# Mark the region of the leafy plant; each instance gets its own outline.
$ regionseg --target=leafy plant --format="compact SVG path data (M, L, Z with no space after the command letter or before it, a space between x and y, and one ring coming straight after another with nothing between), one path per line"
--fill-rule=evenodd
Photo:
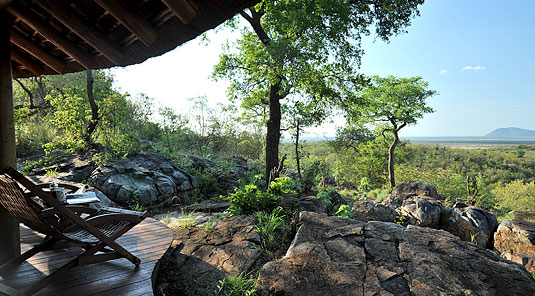
M406 227L407 226L409 222L406 216L401 215L397 215L399 216L396 216L395 223L402 226Z
M344 218L348 218L352 216L351 206L344 204L342 204L334 214L336 216Z
M180 213L182 214L182 218L179 219L179 224L181 227L188 228L194 227L197 223L197 214L193 211L186 213L183 211Z
M228 277L220 280L216 288L215 295L222 296L249 296L253 295L255 291L255 287L258 275L257 273L242 273L241 275Z
M286 215L282 214L283 210L281 207L276 207L271 213L259 212L254 213L254 215L257 219L257 222L255 226L255 231L260 235L261 241L261 249L269 255L271 256L273 251L276 247L280 238L279 231L283 231L289 228L285 221Z
M45 172L45 176L49 177L54 176L56 176L58 173L58 168L56 167L54 168L46 169Z
M252 184L243 185L235 189L235 192L228 197L223 197L223 199L231 201L231 205L228 210L233 215L239 215L250 214L259 211L271 212L274 208L277 202L282 199L284 194L291 195L295 195L296 192L288 188L293 183L289 177L280 177L271 182L271 183L265 192L256 185Z
M217 224L217 222L211 219L210 219L204 224L204 228L207 233L211 233Z

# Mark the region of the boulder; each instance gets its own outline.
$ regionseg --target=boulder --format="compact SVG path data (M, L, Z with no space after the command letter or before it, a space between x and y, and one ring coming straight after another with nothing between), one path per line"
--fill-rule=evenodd
M389 206L382 204L378 204L368 201L358 200L353 203L352 212L352 219L358 220L364 222L373 221L394 222L398 214L395 209Z
M321 199L315 196L297 196L299 197L286 196L276 205L286 209L291 209L295 211L306 211L320 213L328 213L333 211L332 205L328 204Z
M519 220L503 220L500 224L494 236L494 247L505 257L513 261L525 266L528 271L535 272L535 223Z
M391 194L394 195L406 195L413 194L419 196L426 196L431 197L436 199L439 198L436 187L433 185L424 183L420 181L409 181L401 183L394 187Z
M440 223L439 228L447 231L461 238L462 240L471 242L482 248L493 248L493 235L499 225L495 215L483 209L471 206L461 208L453 208L445 207L442 216Z
M113 201L122 205L126 206L137 203L143 206L150 206L166 202L170 202L172 199L183 198L190 192L196 189L198 185L194 177L174 165L170 159L166 157L152 153L143 153L134 155L118 161L101 165L94 170L91 174L90 181L92 185L101 191Z
M220 279L230 276L234 276L252 269L261 254L257 246L260 242L260 237L254 230L254 218L249 216L235 216L221 221L211 230L202 226L187 228L181 227L175 228L175 237L169 257L165 258L162 268L165 272L163 276L160 271L160 282L158 286L163 288L166 295L185 295L186 291L191 295L210 295Z
M348 295L535 295L535 282L527 271L520 265L502 258L495 252L479 248L473 244L462 241L457 237L445 231L415 226L403 227L393 223L373 221L368 223L307 212L300 212L301 225L289 249L283 258L265 264L260 270L256 290L259 295L335 295L339 296Z
M408 223L412 225L416 225L425 227L438 228L441 218L442 213L445 207L443 203L432 198L428 197L411 197L405 200L404 200L402 204L397 210L400 214L408 219Z
M411 197L418 196L425 196L430 197L435 199L439 199L440 197L435 186L418 181L411 181L405 182L399 184L393 188L392 192L382 203L392 206L393 208L397 208L402 205L404 200Z

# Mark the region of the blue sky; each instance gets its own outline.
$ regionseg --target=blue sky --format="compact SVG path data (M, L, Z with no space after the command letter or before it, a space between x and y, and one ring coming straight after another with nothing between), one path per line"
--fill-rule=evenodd
M407 33L392 38L388 44L373 37L364 39L363 46L365 53L362 59L361 72L372 75L421 76L440 94L429 99L429 104L435 109L435 113L427 115L415 125L405 128L400 135L407 137L422 136L479 136L501 127L517 127L535 130L535 0L513 0L509 1L487 0L429 0L420 8L421 16L413 20ZM209 35L210 45L201 45L199 40L194 40L160 57L151 59L141 64L114 70L119 88L132 94L143 92L164 105L172 107L180 112L188 112L187 98L206 94L211 103L226 102L225 91L228 83L212 81L209 76L221 52L221 44L228 40L234 40L239 35L223 30ZM334 135L334 124L328 124L323 129L309 130L310 134ZM335 125L343 125L340 119L335 119Z

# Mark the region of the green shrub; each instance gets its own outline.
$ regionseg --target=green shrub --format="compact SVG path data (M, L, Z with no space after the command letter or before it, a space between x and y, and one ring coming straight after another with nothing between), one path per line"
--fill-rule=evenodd
M516 180L506 184L498 183L497 187L496 187L491 191L495 196L497 203L498 207L505 210L512 210L531 211L535 210L535 181L530 183L526 183L522 180Z
M216 288L215 295L222 296L247 296L254 295L256 282L258 277L258 273L247 273L249 274L242 273L241 275L224 278L223 280L220 280Z
M255 184L248 184L235 188L235 192L228 197L223 197L223 199L230 201L231 205L228 210L233 215L244 215L253 213L259 211L271 212L274 208L279 200L283 199L283 194L294 195L297 193L296 192L287 188L292 184L292 180L288 177L281 177L273 181L265 191Z
M345 204L341 204L338 209L334 214L336 216L344 218L348 218L352 216L352 211L350 206Z

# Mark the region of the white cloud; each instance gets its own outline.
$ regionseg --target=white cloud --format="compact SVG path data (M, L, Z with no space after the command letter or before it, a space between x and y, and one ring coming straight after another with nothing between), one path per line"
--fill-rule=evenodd
M439 75L444 75L449 71L445 70L440 70L439 73Z
M474 70L476 71L481 70L485 70L485 67L483 66L466 66L462 68L462 71L469 70Z

